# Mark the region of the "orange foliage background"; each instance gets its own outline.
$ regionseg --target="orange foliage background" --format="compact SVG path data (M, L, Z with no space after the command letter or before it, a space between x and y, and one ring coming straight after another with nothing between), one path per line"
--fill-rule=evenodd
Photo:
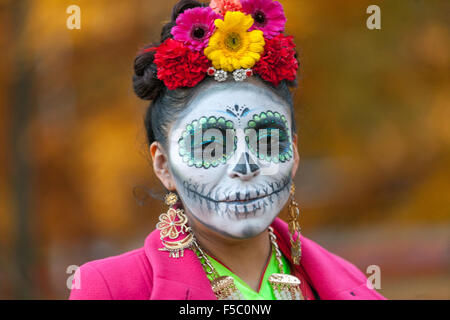
M364 271L371 265L379 265L382 272L382 294L391 299L449 299L450 163L450 52L448 15L450 7L449 1L402 0L394 1L343 0L339 1L282 0L288 16L287 32L294 35L300 52L301 67L300 84L295 96L301 159L301 166L297 179L298 199L303 209L302 224L305 235L354 263ZM0 0L0 245L0 299L66 299L69 293L66 284L68 267L140 247L164 208L162 202L147 195L145 187L160 195L163 191L152 171L145 141L143 117L147 104L134 96L131 84L133 60L141 46L156 40L176 1L138 0ZM382 30L366 29L366 7L377 3L381 8ZM82 30L68 30L66 8L73 3L81 7Z

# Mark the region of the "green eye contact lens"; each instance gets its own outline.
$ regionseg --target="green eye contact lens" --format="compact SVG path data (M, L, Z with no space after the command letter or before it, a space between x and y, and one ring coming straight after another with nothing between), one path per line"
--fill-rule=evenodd
M179 147L179 153L182 158L184 163L191 167L203 168L208 169L212 167L216 167L227 162L231 158L237 147L237 139L235 133L234 123L222 117L218 117L203 117L187 125L178 143Z
M262 160L275 163L283 163L288 161L293 158L292 140L289 129L288 121L284 115L281 115L277 112L267 111L253 116L253 119L248 122L248 126L245 130L246 136L246 142L249 149L255 156Z

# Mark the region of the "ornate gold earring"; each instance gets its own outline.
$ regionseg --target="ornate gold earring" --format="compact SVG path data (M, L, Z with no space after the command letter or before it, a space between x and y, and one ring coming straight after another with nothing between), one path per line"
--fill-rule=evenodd
M169 207L168 213L162 213L159 218L159 221L155 227L160 231L160 237L164 247L158 250L169 252L169 257L175 258L184 257L184 250L191 248L194 243L194 235L190 232L191 228L187 225L188 219L183 210L172 208L178 201L178 196L174 193L171 192L165 196L165 202ZM187 236L178 240L174 240L186 233ZM163 239L168 238L176 241L167 241Z
M290 194L290 203L288 207L289 215L289 219L288 223L290 235L291 249L291 253L294 264L300 265L300 261L302 253L301 250L301 242L300 238L301 234L301 228L299 222L300 213L300 209L298 204L295 200L295 186L296 185L292 184Z

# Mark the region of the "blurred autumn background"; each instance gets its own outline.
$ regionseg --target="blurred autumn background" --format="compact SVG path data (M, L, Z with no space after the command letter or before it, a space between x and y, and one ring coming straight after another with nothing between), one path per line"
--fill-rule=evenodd
M450 54L449 31L450 2L433 0L366 0L338 1L282 0L288 16L287 32L294 35L300 51L301 80L296 99L301 166L297 179L297 197L303 208L302 223L304 234L328 249L353 262L364 272L371 264L381 267L381 293L391 299L450 299L449 253L450 217ZM140 247L165 207L162 202L149 196L145 189L161 195L163 191L153 174L144 139L143 116L147 104L135 98L131 85L132 67L135 55L142 46L159 38L161 28L176 1L138 0L0 0L0 299L65 299L70 295L65 282L71 274L68 267ZM366 8L374 3L381 7L381 30L368 30ZM81 8L81 30L66 29L67 7L74 4Z

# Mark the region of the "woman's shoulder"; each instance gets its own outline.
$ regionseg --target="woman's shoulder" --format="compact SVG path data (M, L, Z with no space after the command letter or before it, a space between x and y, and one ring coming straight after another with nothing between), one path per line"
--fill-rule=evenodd
M152 283L151 274L151 267L143 247L135 250L119 255L98 260L91 261L84 264L77 270L74 276L72 289L69 300L139 300L148 299L150 295Z

